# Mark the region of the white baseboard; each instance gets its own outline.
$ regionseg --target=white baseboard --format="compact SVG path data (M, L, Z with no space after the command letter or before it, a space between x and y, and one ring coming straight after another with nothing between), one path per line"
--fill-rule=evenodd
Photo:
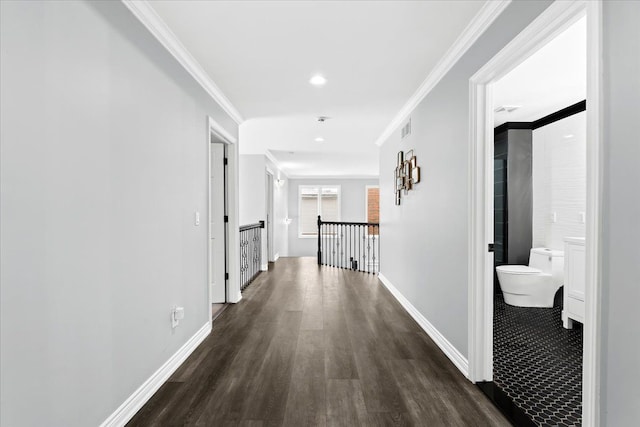
M199 330L149 378L130 396L126 399L124 403L101 424L101 427L117 427L124 426L153 395L177 369L208 335L211 331L211 323L208 322Z
M274 256L274 262L278 260L280 256L279 253L276 253Z
M268 271L268 264L262 264L261 267L261 271Z
M382 283L391 293L396 299L418 324L431 338L460 371L468 378L468 360L424 317L400 292L382 273L378 273L378 278Z

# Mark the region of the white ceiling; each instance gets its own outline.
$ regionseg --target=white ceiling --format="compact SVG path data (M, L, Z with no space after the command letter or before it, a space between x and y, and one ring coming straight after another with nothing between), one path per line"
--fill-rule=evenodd
M373 143L486 2L472 1L153 1L151 5L246 120L240 127L240 152L259 155L267 150L302 153L310 153L304 171L308 175L376 175L378 171L377 147ZM361 154L360 161L335 169L346 153ZM322 73L328 81L324 87L312 87L307 81L316 73ZM314 120L319 115L330 116L330 120L321 125ZM313 141L316 136L323 136L326 142L319 144ZM293 168L284 172L300 175L303 171Z
M494 108L506 105L515 105L521 107L510 113L503 112L494 114L494 125L497 126L508 121L517 121L528 122L533 121L585 99L586 95L586 54L587 50L586 31L586 18L582 18L555 38L497 82L494 86Z

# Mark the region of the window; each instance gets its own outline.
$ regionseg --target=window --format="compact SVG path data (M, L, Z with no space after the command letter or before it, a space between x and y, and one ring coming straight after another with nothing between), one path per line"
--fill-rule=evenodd
M366 221L369 223L379 223L379 186L366 186ZM379 227L369 227L368 234L373 234L378 235L379 231Z
M340 186L299 186L299 233L300 237L313 237L317 236L317 216L320 215L323 221L340 221Z

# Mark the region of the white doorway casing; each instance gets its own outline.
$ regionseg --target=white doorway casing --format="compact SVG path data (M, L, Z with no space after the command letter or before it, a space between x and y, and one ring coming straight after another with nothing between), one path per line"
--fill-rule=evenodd
M273 223L274 217L274 172L267 168L266 171L265 189L266 203L265 202L266 210L266 221L265 225L266 243L266 253L268 262L275 262L274 245L274 240L275 240ZM266 271L263 265L263 271Z
M598 352L600 341L600 286L601 244L599 239L601 227L602 184L601 86L602 55L601 51L602 1L571 0L553 3L533 22L470 79L470 129L469 186L470 192L469 257L469 377L473 382L492 381L493 367L493 254L488 251L488 245L493 242L493 117L492 84L514 68L583 16L587 14L587 152L586 271L583 378L583 409L582 420L584 426L598 426L599 414L599 386L600 374Z
M237 304L241 299L239 276L239 241L238 200L237 190L238 186L238 157L237 140L209 116L207 123L207 151L208 155L207 192L208 203L207 234L207 287L209 318L211 322L212 314L212 303L217 302L224 297L224 301ZM214 227L218 226L223 218L219 218L220 213L229 217L226 226L226 239L219 233L224 227L214 231ZM226 176L215 168L214 162L222 167L224 165L217 158L226 151L227 165ZM226 192L214 191L213 179L218 183L223 178L226 185ZM212 243L216 238L219 242L222 238L226 243L223 249L215 248ZM222 279L224 284L225 263L228 276L225 286L219 286L217 282ZM219 206L220 200L224 203L225 197L227 212L221 211ZM220 288L224 289L224 296L219 293ZM224 150L221 149L220 145L224 145ZM214 206L216 200L219 205Z

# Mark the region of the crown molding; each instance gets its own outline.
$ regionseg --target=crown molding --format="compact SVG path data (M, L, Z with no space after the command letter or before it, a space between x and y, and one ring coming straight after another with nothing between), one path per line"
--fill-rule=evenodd
M382 146L395 130L408 118L411 113L428 94L449 71L453 66L477 40L503 11L510 4L511 0L505 0L493 1L489 0L483 6L427 77L400 110L385 129L375 142L376 146Z
M275 158L271 152L267 149L264 154L266 158L272 162L279 172L283 175L288 179L290 178L289 176L283 169L276 158Z
M153 8L147 0L120 0L131 12L185 69L205 90L238 125L244 121L242 116L211 78L200 64L191 54Z

